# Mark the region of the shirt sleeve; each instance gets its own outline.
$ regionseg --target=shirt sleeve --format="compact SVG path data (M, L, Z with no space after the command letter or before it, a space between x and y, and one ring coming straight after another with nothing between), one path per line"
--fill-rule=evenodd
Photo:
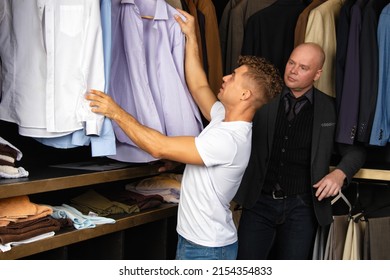
M210 128L206 128L206 131L195 138L196 147L204 163L208 167L218 165L228 164L231 163L237 151L237 145L232 136L229 130L224 128L222 121L225 116L225 110L223 106L220 102L216 102L213 106L211 110L211 117Z

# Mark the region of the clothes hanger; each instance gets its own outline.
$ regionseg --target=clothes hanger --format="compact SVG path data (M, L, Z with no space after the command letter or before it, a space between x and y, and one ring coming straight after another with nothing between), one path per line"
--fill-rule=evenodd
M141 18L148 19L155 19L153 18L155 17L151 16L143 15L145 16L141 16Z
M361 206L360 199L359 200L360 196L359 186L360 186L359 182L356 182L356 196L354 204L352 208L352 210L356 209L358 204L360 204L359 205L361 209L361 213L357 213L353 215L352 212L354 211L351 211L350 214L350 218L353 219L354 222L357 223L360 221L364 221L366 220L364 214L365 214L364 211Z
M342 193L341 188L337 196L332 199L331 202L332 205L341 198L342 198L342 200L346 203L349 208L349 213L351 213L352 207L351 203L349 201L346 196Z

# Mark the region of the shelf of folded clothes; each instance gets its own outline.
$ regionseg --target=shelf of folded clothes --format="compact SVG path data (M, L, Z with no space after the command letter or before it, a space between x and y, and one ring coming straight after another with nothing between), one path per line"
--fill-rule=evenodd
M0 259L18 259L54 249L63 247L91 239L97 237L124 230L145 224L150 223L174 216L177 214L177 204L172 204L164 203L159 206L131 214L122 214L112 215L108 218L116 220L114 223L102 224L92 228L78 229L71 227L66 227L61 229L54 234L33 242L13 246L11 250L4 252L0 252Z

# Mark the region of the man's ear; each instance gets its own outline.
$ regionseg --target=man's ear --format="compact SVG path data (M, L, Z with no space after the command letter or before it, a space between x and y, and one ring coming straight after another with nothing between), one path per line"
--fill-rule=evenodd
M320 77L322 73L322 71L324 70L321 69L317 70L316 74L313 80L313 81L317 81Z
M245 89L242 93L240 99L241 100L246 100L250 98L252 94L252 91L249 89Z

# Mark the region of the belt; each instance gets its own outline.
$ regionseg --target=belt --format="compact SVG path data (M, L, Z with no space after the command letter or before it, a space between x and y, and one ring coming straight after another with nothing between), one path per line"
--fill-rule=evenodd
M273 187L272 191L263 191L263 194L268 195L272 195L272 198L276 200L277 199L284 199L288 197L284 192L283 190L277 182Z
M273 199L283 199L287 198L287 194L286 196L283 191L274 190L273 189L272 194Z
M266 195L271 197L276 200L280 200L288 198L296 197L308 194L310 193L306 193L292 194L287 195L282 191L273 190L271 191L262 191L261 193L262 195Z
M272 196L272 198L276 200L277 199L286 199L288 196L283 193L285 192L281 191L272 190L271 192L265 192L263 191L262 193L263 195Z

